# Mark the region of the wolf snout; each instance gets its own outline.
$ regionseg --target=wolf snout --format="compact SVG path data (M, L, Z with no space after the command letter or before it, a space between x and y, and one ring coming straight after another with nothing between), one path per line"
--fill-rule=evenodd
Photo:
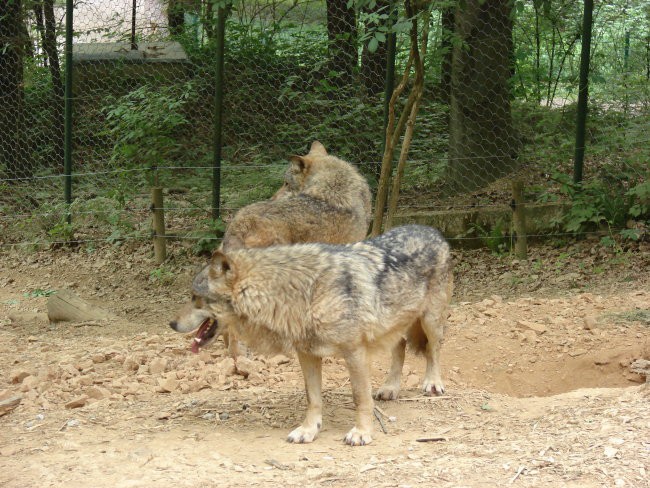
M169 322L169 325L173 330L178 331L178 322L175 320L173 320Z

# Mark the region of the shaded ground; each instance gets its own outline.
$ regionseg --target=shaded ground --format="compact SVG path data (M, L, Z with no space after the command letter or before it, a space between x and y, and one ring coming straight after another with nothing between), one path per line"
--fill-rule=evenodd
M221 343L197 356L189 353L190 338L173 332L165 324L185 299L192 274L202 260L189 257L178 243L171 247L171 264L155 270L149 246L129 243L120 248L32 253L9 252L0 255L0 399L21 394L21 405L0 418L0 485L11 487L40 486L242 486L246 485L369 486L416 486L424 483L442 486L648 486L650 466L650 393L641 376L628 371L631 360L650 357L649 245L639 244L628 250L605 250L592 241L560 249L534 248L527 262L489 255L483 250L456 253L456 292L443 354L443 368L448 394L437 398L420 397L418 385L424 362L408 354L404 372L405 393L399 402L378 402L384 428L376 421L375 441L369 446L351 449L340 442L354 420L349 381L340 360L326 360L324 429L314 444L299 446L284 443L285 436L300 420L305 399L299 367L293 358L248 356L239 360L248 377L235 373ZM120 319L102 323L49 325L45 313L48 294L64 287L120 315ZM388 358L375 358L374 383L378 386L388 366Z

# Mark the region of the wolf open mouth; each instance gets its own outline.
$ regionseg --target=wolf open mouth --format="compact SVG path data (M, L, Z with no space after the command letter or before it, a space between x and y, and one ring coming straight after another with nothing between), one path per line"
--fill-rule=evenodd
M211 318L206 318L200 326L192 342L191 349L193 353L198 353L200 348L201 347L212 338L213 338L216 333L218 324L217 321Z

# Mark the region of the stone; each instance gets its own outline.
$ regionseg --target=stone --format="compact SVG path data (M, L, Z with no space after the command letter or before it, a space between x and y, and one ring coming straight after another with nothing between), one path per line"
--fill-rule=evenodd
M164 378L160 378L158 381L159 390L157 391L163 392L170 393L174 391L178 388L179 383L177 379L173 376L169 376Z
M159 374L165 372L168 364L168 359L159 357L152 360L149 365L149 372L152 374Z
M524 329L528 329L533 331L538 334L544 334L547 330L546 326L542 324L538 324L536 323L524 320L517 321L517 326Z
M19 369L20 370L15 370L10 373L10 379L11 383L15 384L22 383L23 380L31 375L31 373L25 370Z
M91 398L99 400L110 397L111 393L108 389L101 387L97 386L93 386L86 390L86 394Z
M81 395L68 402L65 404L65 408L70 409L78 408L82 407L86 404L88 400L88 396L86 395Z

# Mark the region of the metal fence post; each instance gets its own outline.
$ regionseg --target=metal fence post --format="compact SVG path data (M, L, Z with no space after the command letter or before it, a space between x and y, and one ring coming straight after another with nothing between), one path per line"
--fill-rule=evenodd
M585 148L585 137L587 110L588 94L588 85L592 24L593 0L584 0L584 5L582 35L581 62L576 123L575 153L574 162L574 183L580 183L583 178L583 167Z
M66 0L65 55L65 69L64 132L64 192L65 202L68 206L67 213L67 222L71 224L71 216L69 207L72 202L72 115L73 108L72 103L72 82L73 66L72 53L73 31L73 0Z
M225 44L225 26L228 10L223 7L219 7L217 15L216 46L215 98L214 115L214 145L213 178L212 213L212 218L216 220L220 217L220 206L222 142L223 85L224 58Z

